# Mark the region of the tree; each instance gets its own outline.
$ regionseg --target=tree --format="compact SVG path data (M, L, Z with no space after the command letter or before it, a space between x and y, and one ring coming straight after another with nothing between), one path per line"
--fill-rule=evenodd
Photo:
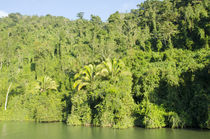
M79 19L83 19L84 15L84 12L79 12L78 14L77 12L77 16Z
M97 68L101 70L97 70L100 71L96 74L99 75L113 79L111 78L115 77L118 73L119 74L121 70L121 66L124 64L120 61L118 61L114 59L110 60L112 59L108 58L100 64Z
M96 77L96 70L94 65L90 64L89 65L84 67L81 71L74 76L75 81L76 80L73 86L73 88L77 88L78 90L78 91L84 87L89 85L93 85L92 84L94 81Z
M53 81L50 77L46 76L44 76L44 78L43 76L39 82L40 82L40 91L43 92L50 90L57 90L57 86L58 87L55 81Z
M5 110L7 110L8 97L9 95L10 89L12 85L12 83L10 83L10 84L7 91L5 103Z
M84 125L109 126L117 128L122 128L134 126L144 126L149 128L168 127L194 127L209 128L209 100L207 99L209 95L209 36L210 32L208 0L147 0L138 6L138 8L127 13L121 13L117 12L111 15L106 22L101 21L100 17L92 15L90 20L85 20L83 11L77 14L78 20L70 20L66 18L48 15L44 16L29 16L17 14L11 14L6 17L0 18L0 120L4 119L11 120L35 120L39 122L50 121L64 121L73 125ZM66 121L68 113L70 115Z
M94 24L95 25L100 24L98 25L102 24L101 18L98 16L91 15L91 20Z
M172 43L172 39L171 41L172 36L176 34L177 32L178 34L177 28L178 27L173 24L174 23L168 22L167 21L163 23L160 28L161 38L162 40L163 38L165 46L169 45L167 46L170 48L174 47L171 45L173 45ZM167 42L169 43L166 43Z

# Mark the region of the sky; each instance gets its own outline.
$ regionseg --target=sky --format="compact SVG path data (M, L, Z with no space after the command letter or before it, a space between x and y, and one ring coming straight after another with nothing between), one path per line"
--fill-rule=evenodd
M37 15L42 16L48 14L50 14L54 16L63 16L73 20L77 18L76 15L80 12L84 12L84 18L86 19L90 19L91 14L95 15L100 16L103 21L106 21L110 14L117 12L115 11L124 12L128 12L132 9L137 9L136 5L139 4L145 0L0 0L0 17L5 16L6 16L10 13L15 13L17 12L23 15Z

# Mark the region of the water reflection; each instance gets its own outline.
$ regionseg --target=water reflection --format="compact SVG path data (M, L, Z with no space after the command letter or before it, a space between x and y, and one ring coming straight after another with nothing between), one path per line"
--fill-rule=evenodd
M209 139L210 135L210 131L195 130L173 129L150 129L136 128L132 128L121 130L108 128L90 127L80 127L66 126L65 124L61 123L45 123L23 122L0 122L0 139L47 139L45 138L54 139Z

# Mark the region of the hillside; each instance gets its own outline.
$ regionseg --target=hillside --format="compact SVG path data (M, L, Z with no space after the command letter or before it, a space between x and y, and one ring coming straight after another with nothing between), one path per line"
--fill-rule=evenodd
M148 0L139 5L129 13L121 13L117 12L111 15L106 22L102 22L99 16L92 15L90 20L85 20L80 12L77 20L70 20L66 18L49 15L43 16L28 16L17 13L11 13L8 17L0 18L0 120L31 120L39 122L48 122L63 121L70 125L88 125L118 128L125 128L135 126L139 126L147 128L159 128L163 127L180 128L190 127L191 128L210 128L210 61L209 38L210 31L209 14L209 9L210 5L208 0Z

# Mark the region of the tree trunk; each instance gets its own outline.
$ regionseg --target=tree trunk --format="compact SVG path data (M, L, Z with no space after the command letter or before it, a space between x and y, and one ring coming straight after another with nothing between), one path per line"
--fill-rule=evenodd
M12 85L12 83L10 83L9 88L8 88L6 97L5 104L5 111L7 109L7 105L9 92Z

